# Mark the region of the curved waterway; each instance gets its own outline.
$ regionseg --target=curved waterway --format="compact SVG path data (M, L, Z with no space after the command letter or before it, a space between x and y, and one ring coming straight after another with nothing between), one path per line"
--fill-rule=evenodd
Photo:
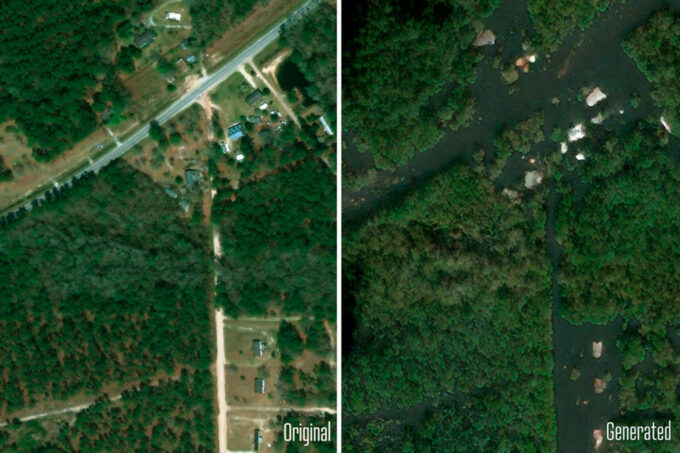
M533 30L526 8L526 0L501 1L499 9L483 23L497 35L496 45L482 49L486 57L480 65L478 80L471 88L478 100L478 109L472 125L460 130L447 132L439 143L426 152L419 153L407 164L391 172L379 171L374 183L359 190L343 189L343 222L348 226L369 216L382 206L395 202L408 188L417 186L427 177L461 159L468 159L479 146L492 151L494 139L502 129L526 118L535 110L542 109L545 116L544 136L549 137L554 128L566 129L579 122L586 122L599 111L573 99L584 86L599 86L607 93L606 110L618 113L605 121L604 126L610 131L622 133L639 119L658 118L660 113L651 100L649 83L621 48L621 42L630 31L656 10L666 7L680 12L680 1L638 0L618 3L597 18L587 29L570 35L557 52L547 59L539 54L536 67L526 74L520 74L514 94L509 94L508 87L501 82L499 70L491 68L491 59L500 52L505 62L522 54L520 29ZM552 291L555 403L558 432L558 453L581 453L594 451L593 429L605 429L606 422L618 416L618 380L621 368L621 359L615 344L621 327L620 319L603 326L589 324L573 325L561 316L558 272L561 251L556 239L555 220L560 198L549 180L546 233L547 253L553 268ZM374 168L371 155L357 152L348 133L344 137L347 145L343 151L345 164L359 173ZM611 375L611 381L602 394L594 394L593 381ZM592 357L592 341L603 342L603 352L600 358ZM556 145L547 139L537 149L539 153L552 152ZM640 95L640 106L634 110L627 103L632 92ZM523 162L518 160L509 171L521 175ZM581 375L575 382L569 376L575 368ZM673 137L672 147L680 148L680 141ZM606 444L597 452L608 452ZM559 97L558 106L550 101ZM344 335L346 342L352 335Z

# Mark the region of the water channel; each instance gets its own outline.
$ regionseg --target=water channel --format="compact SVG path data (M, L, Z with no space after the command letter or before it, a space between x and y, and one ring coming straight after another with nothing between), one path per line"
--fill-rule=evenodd
M407 164L391 172L379 172L375 183L359 190L343 189L343 222L348 226L363 219L381 207L397 201L405 191L420 184L422 180L459 159L468 159L477 148L493 149L493 141L503 127L512 125L528 117L531 112L541 108L545 116L544 136L549 137L554 128L566 129L579 122L586 122L599 111L573 99L583 86L600 86L609 96L599 108L613 115L604 123L608 133L622 133L639 119L658 118L660 113L652 103L649 83L621 47L621 42L628 33L657 9L667 7L680 12L680 1L640 0L617 3L599 17L585 30L570 35L559 49L549 58L538 56L537 66L529 74L521 74L513 94L509 94L508 87L501 82L499 70L492 68L491 61L499 52L505 62L522 55L522 37L520 31L533 29L526 7L526 0L504 0L494 15L483 22L496 34L496 46L483 49L486 59L480 64L478 80L471 88L478 100L477 116L469 127L456 131L450 131L430 150L418 154ZM555 221L559 200L550 180L546 232L547 253L553 268L552 292L555 401L558 430L558 452L563 453L581 453L593 451L593 429L604 429L606 422L618 415L617 382L622 364L615 343L621 328L621 319L604 326L572 324L561 316L558 274L561 250L556 240ZM345 163L358 172L374 167L370 154L360 154L352 145L349 133L350 144L343 149ZM611 374L611 382L602 394L594 394L593 380ZM540 154L554 151L555 144L548 139L535 149ZM604 354L599 358L593 358L592 341L602 341ZM633 110L627 101L632 93L640 94L640 106ZM510 170L521 175L523 161L518 160ZM570 377L573 368L579 370L580 378L573 382ZM680 141L673 137L671 147L680 148ZM552 98L559 98L559 105L553 105ZM598 451L607 452L606 445Z

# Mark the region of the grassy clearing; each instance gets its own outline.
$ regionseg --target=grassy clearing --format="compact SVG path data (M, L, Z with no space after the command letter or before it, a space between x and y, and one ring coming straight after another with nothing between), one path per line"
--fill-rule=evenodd
M276 337L278 324L269 323L269 326L253 327L237 326L235 325L225 328L225 341L227 345L226 353L228 362L238 365L258 366L264 363L271 358L276 346ZM256 339L263 341L264 345L263 357L255 357L251 349L252 342Z
M210 94L210 98L213 103L220 107L220 118L223 124L223 127L227 127L236 122L238 122L241 115L252 115L255 107L248 105L245 101L245 97L255 89L249 84L241 73L235 73L215 88Z
M151 16L159 29L160 28L165 25L191 25L191 23L188 6L181 0L176 2L166 4L163 8L159 8L152 12ZM181 19L179 22L172 20L165 20L165 12L181 13Z
M258 407L273 407L278 406L280 402L276 388L281 367L281 363L276 360L270 360L261 367L247 366L243 366L237 367L228 365L226 370L227 390L227 404L231 406ZM255 378L264 376L265 382L265 394L254 393L254 387Z

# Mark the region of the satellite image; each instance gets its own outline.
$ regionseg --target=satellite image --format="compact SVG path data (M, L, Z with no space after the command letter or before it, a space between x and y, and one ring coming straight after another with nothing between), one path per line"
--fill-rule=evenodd
M0 38L0 452L284 452L336 450L336 396L337 136L336 3L332 0L180 0L8 1L0 6L5 21Z
M342 450L348 452L680 452L680 31L680 2L645 0L473 0L403 1L364 0L343 4L342 53L342 249Z

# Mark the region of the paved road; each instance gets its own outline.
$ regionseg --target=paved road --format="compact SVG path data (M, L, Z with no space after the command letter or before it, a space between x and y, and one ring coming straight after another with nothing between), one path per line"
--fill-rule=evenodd
M216 86L233 73L237 71L239 66L256 55L277 38L283 26L297 20L318 4L320 0L308 0L292 14L275 25L272 29L214 73L204 78L199 85L184 95L156 117L156 121L161 125L199 99L203 94ZM106 154L93 161L83 170L59 181L56 185L69 185L74 178L78 178L87 172L96 172L124 154L148 136L149 128L148 123L119 144ZM43 190L32 194L26 198L23 207L31 209L30 202L36 198L41 198L45 191Z

